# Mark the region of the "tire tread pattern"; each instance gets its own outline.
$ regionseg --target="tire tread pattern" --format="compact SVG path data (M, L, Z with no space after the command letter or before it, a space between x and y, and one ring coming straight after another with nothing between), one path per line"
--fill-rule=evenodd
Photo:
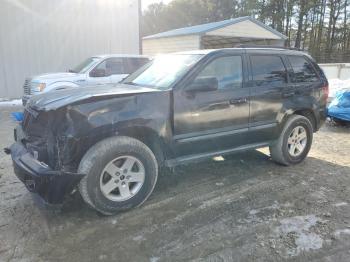
M157 161L152 151L145 144L138 140L127 136L119 136L104 139L93 146L86 152L79 165L78 172L82 173L87 175L80 181L78 188L83 200L91 207L101 213L106 215L110 215L114 214L118 211L129 209L129 208L139 206L147 200L154 188L157 180L158 172L158 166ZM126 153L130 152L142 155L149 161L146 163L153 174L152 181L152 186L143 200L135 205L131 204L127 204L122 208L117 208L101 201L96 198L96 192L92 194L91 190L89 190L88 180L89 176L94 176L98 175L91 173L97 163L100 163L104 157L114 151L118 151L121 153ZM131 203L128 199L126 202Z

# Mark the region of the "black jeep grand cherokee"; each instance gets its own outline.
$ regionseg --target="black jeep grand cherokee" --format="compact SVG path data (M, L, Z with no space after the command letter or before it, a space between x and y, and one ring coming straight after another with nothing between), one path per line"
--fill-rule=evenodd
M299 51L273 48L235 48L218 50L205 50L172 54L160 56L130 76L121 84L52 92L34 97L26 105L23 122L15 130L15 142L7 151L11 153L16 174L25 184L30 191L38 193L47 203L58 204L77 187L84 200L93 208L104 214L111 214L140 205L147 199L156 184L159 166L173 166L228 153L269 146L272 159L282 165L298 164L306 157L311 147L313 132L317 131L325 120L328 85L326 77L311 57Z

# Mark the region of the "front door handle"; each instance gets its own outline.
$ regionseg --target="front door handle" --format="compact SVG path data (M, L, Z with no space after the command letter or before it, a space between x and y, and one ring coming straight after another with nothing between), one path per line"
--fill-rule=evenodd
M237 99L232 99L229 101L231 105L232 104L242 104L247 103L248 99L247 101L247 98L241 98Z

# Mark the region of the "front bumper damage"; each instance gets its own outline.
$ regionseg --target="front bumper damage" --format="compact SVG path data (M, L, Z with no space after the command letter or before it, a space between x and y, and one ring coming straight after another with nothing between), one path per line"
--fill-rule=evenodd
M66 195L72 192L79 182L84 176L84 174L73 173L57 170L53 170L47 165L37 160L25 147L20 141L18 141L5 151L11 155L13 161L14 171L16 175L24 184L29 191L37 194L48 204L62 204Z

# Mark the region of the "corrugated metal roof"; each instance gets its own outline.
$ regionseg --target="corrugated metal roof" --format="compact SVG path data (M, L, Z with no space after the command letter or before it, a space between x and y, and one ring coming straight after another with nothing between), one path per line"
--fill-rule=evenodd
M238 17L240 18L231 19L215 22L197 25L188 27L180 28L160 33L143 37L143 39L151 39L169 37L179 36L186 35L201 35L207 32L211 31L227 26L240 22L247 20L249 20L266 29L272 33L277 35L278 36L282 39L287 39L287 37L279 32L257 20L251 17Z

